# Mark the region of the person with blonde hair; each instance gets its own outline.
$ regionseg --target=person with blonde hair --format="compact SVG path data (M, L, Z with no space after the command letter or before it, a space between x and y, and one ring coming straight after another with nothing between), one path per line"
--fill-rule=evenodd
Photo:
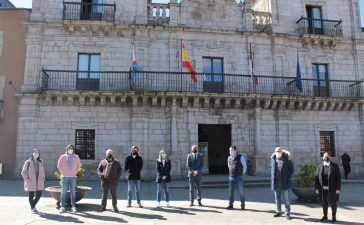
M61 155L58 161L57 167L61 174L62 174L61 183L61 206L60 213L61 213L65 212L66 198L68 187L70 190L71 204L72 208L72 212L77 212L76 203L76 175L81 166L81 164L79 156L75 154L75 148L74 146L70 144L65 149L65 154Z
M22 168L21 174L24 180L24 190L28 192L29 196L29 201L32 213L37 213L38 211L36 208L36 206L41 197L42 193L43 188L44 190L45 175L45 171L43 161L40 157L40 152L38 149L34 149L30 158L24 162L23 169ZM34 197L35 194L35 199Z
M142 157L139 156L138 152L139 150L137 146L132 146L131 149L131 155L127 156L125 160L125 171L127 172L128 188L128 194L127 198L128 200L127 207L131 207L132 192L133 188L134 188L137 201L137 207L142 208L140 197L140 187L141 171L143 167L143 161Z
M157 174L156 178L157 186L157 207L160 207L160 205L162 189L164 190L165 198L167 207L170 207L169 200L169 195L168 188L167 184L171 181L170 170L171 172L171 163L169 159L167 157L165 150L161 149L163 150L160 150L158 159L156 161L156 170Z
M102 192L101 211L105 211L107 203L107 198L109 190L110 190L112 198L112 204L114 212L118 212L117 203L117 188L119 179L122 172L122 169L120 163L115 157L113 151L114 150L108 149L105 154L106 158L100 161L97 172L100 177L101 181Z

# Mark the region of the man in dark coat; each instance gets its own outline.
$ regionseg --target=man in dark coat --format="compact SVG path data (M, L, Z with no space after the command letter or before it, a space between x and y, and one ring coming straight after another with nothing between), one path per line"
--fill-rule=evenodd
M186 165L188 169L188 173L190 192L190 206L194 206L194 194L195 184L197 188L197 198L199 206L202 206L201 197L201 171L203 164L203 159L202 155L198 153L198 146L194 144L191 148L192 153L190 153L187 157L187 161Z
M274 152L271 158L271 188L274 192L275 196L276 212L273 216L278 217L282 215L281 208L281 197L283 193L285 204L285 211L286 219L290 219L290 210L291 210L290 206L289 191L291 188L291 178L293 174L294 170L293 164L291 160L289 159L290 155L289 151L284 150L280 147L276 147Z
M345 152L344 153L341 157L342 161L342 163L344 170L345 179L348 179L348 176L351 170L350 163L351 160L349 155Z
M140 181L141 177L140 174L143 167L143 162L142 158L138 154L138 150L139 150L137 146L132 146L131 149L131 155L128 156L125 160L125 171L127 172L128 188L128 202L127 207L131 207L132 192L133 186L134 188L137 201L137 207L142 208L140 197Z
M319 196L322 202L323 212L324 215L321 219L322 223L328 219L327 215L328 211L328 204L330 203L332 211L332 222L335 223L336 221L337 203L339 198L339 194L341 189L341 177L339 167L334 163L330 160L330 156L328 152L325 152L323 156L323 162L318 166L316 171L315 186L316 192Z
M98 168L98 175L100 176L101 182L101 186L103 191L102 196L101 207L101 211L104 211L106 208L108 192L111 191L113 210L118 213L117 202L117 191L118 181L122 172L121 166L118 160L117 161L114 157L113 151L109 148L106 152L106 158L100 161Z

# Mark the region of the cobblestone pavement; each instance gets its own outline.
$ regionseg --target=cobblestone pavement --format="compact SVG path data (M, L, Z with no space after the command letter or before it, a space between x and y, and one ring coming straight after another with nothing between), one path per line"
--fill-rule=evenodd
M103 212L98 211L100 202L101 190L98 181L86 181L82 184L94 188L77 204L79 213L69 213L59 214L54 200L47 192L43 192L43 196L38 205L39 214L31 214L27 198L27 193L23 191L23 182L19 180L0 180L0 224L62 224L66 223L109 224L123 223L140 225L149 224L158 224L201 225L206 224L213 225L217 224L221 225L226 224L232 225L239 224L311 224L319 222L322 215L321 206L317 203L300 203L295 200L295 196L291 195L292 202L292 219L288 221L284 217L272 218L275 209L273 192L267 187L251 187L245 188L246 202L246 211L238 210L239 202L235 203L236 210L226 210L228 195L228 188L212 189L203 189L203 207L188 207L188 189L170 189L171 208L166 208L162 201L162 208L156 208L156 184L151 182L142 182L141 195L144 208L136 208L133 200L134 207L126 208L126 182L120 182L118 189L118 200L119 213L111 212L111 199L108 203L108 210ZM338 224L364 224L364 207L363 182L356 183L343 183L342 192L337 216ZM45 186L52 186L57 185L57 181L47 181ZM176 181L170 185L178 185L186 181ZM236 200L239 193L235 193Z

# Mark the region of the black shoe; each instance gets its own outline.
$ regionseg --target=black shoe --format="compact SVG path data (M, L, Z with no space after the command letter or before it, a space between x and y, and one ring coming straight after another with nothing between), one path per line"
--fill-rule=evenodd
M272 216L275 217L280 217L281 215L281 213L277 212Z
M241 210L245 210L245 204L242 204L241 206Z
M200 199L199 201L198 199L198 204L199 206L203 206Z
M286 214L286 219L289 220L291 219L290 214Z
M332 223L336 223L337 222L335 217L332 218Z
M233 209L233 205L229 205L225 208L229 210Z
M328 220L327 216L323 216L320 220L322 222L324 222Z
M114 207L113 210L115 212L119 212L118 208L116 207Z
M105 207L101 206L100 209L100 211L105 211L107 209Z
M194 206L194 202L192 201L190 201L190 206L189 204L190 207Z

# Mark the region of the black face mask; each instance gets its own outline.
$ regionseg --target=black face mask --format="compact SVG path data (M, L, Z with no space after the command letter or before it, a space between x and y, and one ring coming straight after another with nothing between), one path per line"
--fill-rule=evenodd
M134 151L133 150L132 155L137 155L137 153L138 152Z
M110 159L112 158L112 155L108 154L110 155L107 155L107 158Z
M197 150L194 150L191 152L196 153L197 153Z

